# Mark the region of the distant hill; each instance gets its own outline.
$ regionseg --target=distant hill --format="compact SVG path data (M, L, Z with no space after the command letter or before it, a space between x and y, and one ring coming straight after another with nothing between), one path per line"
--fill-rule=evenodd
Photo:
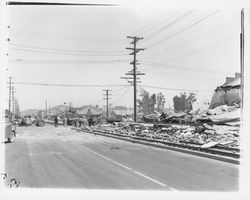
M40 109L28 109L21 111L21 116L31 115L32 116L36 116L39 110Z
M114 106L114 108L112 109L117 110L125 110L129 109L125 106Z
M90 108L97 111L98 112L103 112L104 115L106 112L106 108L104 107L102 108L96 105L92 106L93 105L82 105L84 106L76 107L71 107L71 111L79 113L85 112L83 111ZM47 110L47 114L50 115L59 115L66 112L64 111L67 111L68 112L70 107L67 105L56 105ZM28 109L21 112L22 117L23 116L28 115L36 116L39 110L40 109ZM126 111L130 110L130 109L124 106L115 106L114 108L110 108L110 111L115 110L119 110ZM42 110L43 114L45 114L45 110Z
M63 105L58 105L53 107L52 106L49 110L48 108L48 114L55 115L65 112L65 111L69 111L69 106Z

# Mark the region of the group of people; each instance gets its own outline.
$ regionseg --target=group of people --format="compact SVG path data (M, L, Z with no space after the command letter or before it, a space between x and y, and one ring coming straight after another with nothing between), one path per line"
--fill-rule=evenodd
M72 121L72 125L75 127L80 127L87 126L87 125L91 127L92 126L95 124L95 121L93 117L91 117L87 118L83 116L82 118L78 117L76 118Z
M84 117L77 117L72 120L71 120L67 117L65 117L62 119L64 127L66 127L68 125L73 125L75 127L82 127L87 125L91 127L92 126L96 123L95 122L94 118L90 116L91 117L87 118L83 116ZM55 116L54 121L54 126L57 127L58 127L59 117L57 116Z

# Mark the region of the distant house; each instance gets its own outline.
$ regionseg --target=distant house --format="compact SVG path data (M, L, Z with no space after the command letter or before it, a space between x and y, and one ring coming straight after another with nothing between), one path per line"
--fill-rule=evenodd
M218 106L223 105L227 105L229 106L234 104L235 103L240 105L241 101L241 74L239 73L235 73L235 77L228 77L226 78L226 82L222 85L216 88L210 104L209 108L212 109Z
M128 108L124 109L116 109L118 108L114 109L110 112L110 117L113 118L120 119L129 117L133 116L133 109L126 109Z
M84 116L91 117L89 116L96 117L100 117L102 113L102 111L99 107L95 106L94 106L88 105L90 106L84 106L82 109L78 110L77 109L77 114L82 115L80 116Z

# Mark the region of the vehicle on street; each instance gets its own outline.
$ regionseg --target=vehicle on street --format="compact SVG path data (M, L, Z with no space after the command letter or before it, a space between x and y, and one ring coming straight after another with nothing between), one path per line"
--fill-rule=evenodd
M16 134L16 126L10 122L8 122L7 124L6 122L5 129L5 141L7 141L9 143L13 142L15 140Z
M39 119L35 119L33 123L38 127L42 127L46 124L45 123L43 120Z

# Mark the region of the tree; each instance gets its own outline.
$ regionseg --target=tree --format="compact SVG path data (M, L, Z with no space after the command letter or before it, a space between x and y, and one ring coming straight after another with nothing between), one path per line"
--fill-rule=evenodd
M193 109L192 104L193 103L196 101L195 93L189 93L189 97L184 91L184 93L180 93L180 96L175 96L173 99L174 105L174 109L177 111L191 111Z
M157 94L156 101L156 110L159 112L163 112L163 111L166 101L164 96L161 92Z
M142 98L137 100L138 106L138 111L143 113L143 115L146 115L154 113L154 111L156 107L157 102L157 98L156 94L153 93L151 96L150 93L145 90L143 90L140 95L141 97Z

